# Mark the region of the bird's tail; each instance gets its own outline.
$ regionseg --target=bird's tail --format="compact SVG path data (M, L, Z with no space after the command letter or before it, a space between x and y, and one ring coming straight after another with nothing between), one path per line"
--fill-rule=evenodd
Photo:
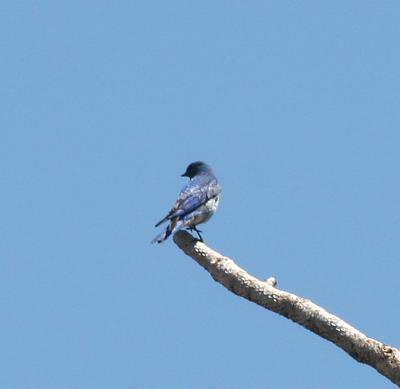
M156 226L154 227L157 227L161 225L163 223L168 220L169 214L166 216L154 225Z
M161 243L167 239L170 236L171 232L168 228L167 229L155 237L151 242L152 243Z
M152 243L161 243L167 239L170 235L180 229L183 223L181 220L177 221L175 220L168 225L166 229L154 238L151 242Z

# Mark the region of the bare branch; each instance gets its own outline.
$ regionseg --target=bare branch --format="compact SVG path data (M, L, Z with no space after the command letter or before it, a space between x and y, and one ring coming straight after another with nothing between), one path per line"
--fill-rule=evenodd
M276 282L274 277L262 281L252 276L238 266L230 259L214 251L185 231L179 231L174 236L174 241L187 255L191 257L210 273L214 280L218 282L237 295L245 298L267 309L277 313L297 323L318 335L332 342L342 349L357 361L371 366L394 383L400 386L400 350L377 341L368 337L336 316L328 312L311 301L275 288Z

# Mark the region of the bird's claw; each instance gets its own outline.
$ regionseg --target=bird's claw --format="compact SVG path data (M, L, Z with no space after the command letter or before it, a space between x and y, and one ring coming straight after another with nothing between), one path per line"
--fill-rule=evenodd
M204 241L201 235L202 231L199 230L195 227L197 226L192 226L194 227L189 227L190 232L191 231L195 231L196 232L198 236L200 241L203 242L204 242Z

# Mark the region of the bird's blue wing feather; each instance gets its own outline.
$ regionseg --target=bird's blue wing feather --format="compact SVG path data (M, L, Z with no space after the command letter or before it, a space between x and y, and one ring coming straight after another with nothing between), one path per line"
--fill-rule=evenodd
M193 211L221 192L221 189L215 177L205 176L200 176L192 179L181 191L173 209L174 212L169 217L183 216Z
M181 191L176 202L168 214L155 225L158 226L168 220L178 217L183 217L198 208L212 198L216 196L221 192L221 188L215 176L211 175L200 175L191 179L190 181Z

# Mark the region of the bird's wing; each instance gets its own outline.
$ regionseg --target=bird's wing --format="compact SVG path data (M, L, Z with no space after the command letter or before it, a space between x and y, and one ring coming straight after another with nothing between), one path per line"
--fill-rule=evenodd
M210 199L218 195L222 191L215 177L209 177L199 176L193 178L181 191L175 204L168 214L155 225L158 226L164 222L175 217L181 217L193 211L205 203Z

